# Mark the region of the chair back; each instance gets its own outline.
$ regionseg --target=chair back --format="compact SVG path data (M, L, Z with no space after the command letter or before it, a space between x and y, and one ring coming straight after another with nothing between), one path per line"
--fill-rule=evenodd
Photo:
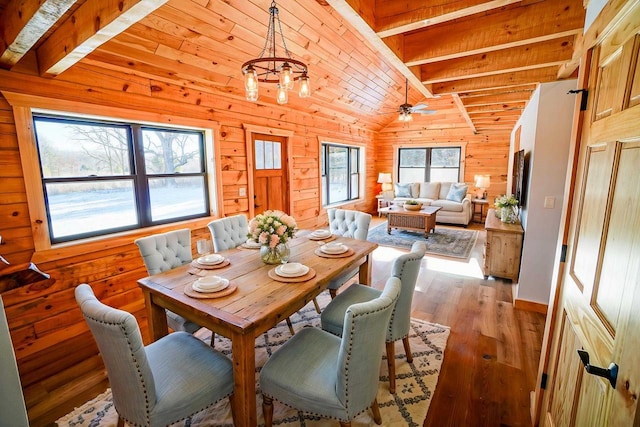
M351 305L345 313L343 332L338 358L338 374L336 392L338 397L346 409L349 419L353 418L359 413L369 407L377 395L381 358L384 346L386 329L399 294L401 286L400 279L391 276L386 282L384 290L378 298L365 302Z
M372 217L370 214L357 211L332 208L327 210L329 222L330 231L334 234L340 235L346 237L362 240L366 240L368 236L369 227Z
M136 425L145 425L149 422L144 419L145 414L151 411L156 403L156 387L138 325L134 316L127 312L110 307L98 301L89 285L81 284L75 290L75 298L93 335L107 370L108 377L112 391L114 404L119 415L123 418Z
M246 215L242 214L232 216L218 219L209 222L208 226L212 236L214 250L218 252L234 248L239 246L247 241L248 227L248 221Z
M191 233L189 229L182 229L149 236L137 239L134 242L138 247L149 275L157 274L180 266L192 262Z
M410 321L412 300L422 260L426 251L426 244L423 242L414 242L409 253L401 255L395 259L392 267L391 276L398 277L401 282L401 292L392 314L388 329L386 341L391 342L401 339L408 335L410 328Z

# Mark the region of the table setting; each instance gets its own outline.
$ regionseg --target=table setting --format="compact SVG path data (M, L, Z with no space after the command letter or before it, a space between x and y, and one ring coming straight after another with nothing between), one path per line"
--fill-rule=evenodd
M216 275L212 276L205 276L198 279L184 288L184 293L190 297L203 299L210 298L219 298L230 294L236 290L236 286L230 283L228 279Z
M191 262L192 266L199 269L210 270L222 268L228 266L231 262L226 258L219 254L210 254L199 257Z
M272 269L268 273L269 277L280 282L303 282L315 277L316 273L315 270L303 264L295 262L282 264Z
M342 243L338 242L330 242L324 244L318 248L313 252L320 257L329 258L341 258L350 256L354 254L354 250L346 245Z
M308 238L311 240L319 241L323 241L327 242L328 241L334 240L337 238L328 230L322 229L318 229L309 234Z

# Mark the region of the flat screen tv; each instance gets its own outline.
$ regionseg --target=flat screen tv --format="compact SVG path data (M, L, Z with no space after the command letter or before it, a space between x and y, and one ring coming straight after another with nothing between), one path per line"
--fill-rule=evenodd
M514 153L514 157L512 181L512 186L511 193L515 196L519 203L519 206L522 207L526 205L527 176L528 166L527 156L524 149Z

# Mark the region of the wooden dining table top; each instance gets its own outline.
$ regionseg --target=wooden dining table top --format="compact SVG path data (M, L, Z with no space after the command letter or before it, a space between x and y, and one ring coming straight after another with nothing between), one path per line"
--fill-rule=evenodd
M229 265L223 268L208 270L200 270L200 274L219 276L229 280L230 285L237 288L234 292L221 298L201 299L192 298L184 293L185 287L189 287L202 276L195 274L198 270L189 264L164 272L140 279L138 282L143 289L158 297L154 302L222 335L230 337L230 332L239 333L251 332L255 335L262 333L304 306L325 289L330 281L344 271L357 268L378 245L372 242L338 236L334 241L342 242L354 251L352 255L339 258L327 258L316 255L316 251L324 242L309 239L310 231L301 229L289 243L291 253L289 261L302 263L315 271L315 277L303 282L285 282L269 277L269 271L278 266L264 264L260 256L260 250L240 247L218 253L229 260Z

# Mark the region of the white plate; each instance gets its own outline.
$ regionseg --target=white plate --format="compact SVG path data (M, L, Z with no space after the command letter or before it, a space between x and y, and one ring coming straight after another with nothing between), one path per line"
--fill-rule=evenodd
M328 230L315 230L312 234L313 237L329 237L331 234L332 233Z
M209 254L211 255L207 255L197 258L198 259L196 260L199 264L208 265L215 265L220 263L224 261L224 257L218 254Z
M288 264L286 264L278 266L275 270L276 274L282 277L286 277L290 278L303 276L309 272L309 267L305 265L299 264L300 265L300 269L296 272L286 272L282 271L282 267L286 265Z
M261 244L251 239L247 239L247 240L245 243L246 246L248 247L252 247L256 248L262 246Z
M200 287L201 279L196 280L192 285L192 290L202 293L211 293L220 291L226 289L229 285L229 279L220 278L219 286L213 287Z
M320 249L323 253L336 255L339 254L345 253L348 249L349 248L344 245L340 244L334 245L328 244L326 244L322 246L321 245Z

